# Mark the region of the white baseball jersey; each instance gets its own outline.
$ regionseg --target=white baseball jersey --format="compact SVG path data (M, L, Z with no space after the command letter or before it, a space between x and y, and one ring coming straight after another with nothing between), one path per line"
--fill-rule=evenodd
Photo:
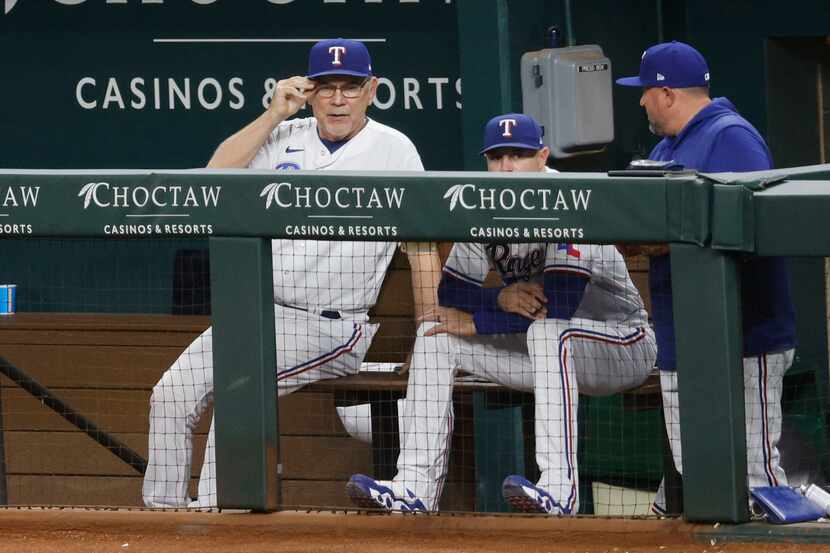
M394 253L396 243L305 240L272 240L274 300L277 304L300 307L312 310L336 310L347 313L364 314L376 301L388 265ZM370 119L361 131L332 154L320 140L315 117L287 120L277 127L248 166L257 169L335 170L386 171L396 170L423 171L423 166L414 144L399 131Z
M387 267L396 247L395 242L361 242L294 240L272 240L276 361L277 393L285 395L315 381L357 373L378 326L366 322L368 309L375 303ZM150 413L149 457L143 485L144 504L153 507L182 507L188 505L187 495L192 455L192 433L201 417L213 401L213 349L211 327L189 345L153 388ZM248 166L258 169L359 170L424 170L414 144L400 132L370 120L360 132L333 153L319 140L315 118L290 120L279 125ZM199 497L193 506L212 507L217 504L214 435L214 427L211 423L198 489ZM343 319L333 320L315 313L325 310L340 310ZM287 307L301 307L309 313Z
M579 274L589 279L583 298L575 314L575 318L622 323L633 326L647 326L647 315L640 295L630 278L624 260L615 247L609 245L538 243L504 244L457 243L453 247L443 271L455 277L480 286L491 268L500 275L506 285L518 281L541 281L545 272L562 272Z

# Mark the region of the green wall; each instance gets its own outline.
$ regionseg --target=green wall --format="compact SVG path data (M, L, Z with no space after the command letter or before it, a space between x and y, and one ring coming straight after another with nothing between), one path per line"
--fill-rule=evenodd
M704 0L687 4L687 37L706 55L712 74L712 88L715 95L729 97L767 139L778 167L821 163L817 101L816 66L823 63L826 72L830 65L830 48L824 38L830 34L830 4L820 0L804 0L785 3L770 1L724 1ZM794 298L798 315L799 346L793 372L822 368L820 381L826 385L827 349L827 317L824 284L824 259L792 259Z
M712 0L701 0L687 3L687 33L689 41L698 47L707 58L712 74L712 87L716 94L730 97L745 116L749 118L762 132L766 131L768 118L767 111L768 98L765 93L767 76L766 59L767 38L788 37L823 37L830 33L830 6L824 0L797 0L784 3L771 0L758 1L738 0L723 2Z
M379 92L383 108L372 108L372 115L412 136L429 169L483 169L478 152L482 123L498 111L521 108L519 62L522 52L542 48L545 29L552 24L566 30L565 0L426 0L416 3L312 0L277 5L266 0L220 1L202 6L190 0L166 1L161 4L85 2L70 7L53 0L18 0L0 19L0 48L4 53L4 86L0 87L0 167L81 168L177 168L202 166L220 141L259 113L266 79L304 71L308 42L161 43L170 39L291 40L338 35L384 41L370 43L377 73L390 81ZM823 37L830 28L830 9L825 1L766 2L698 0L581 0L571 2L573 38L579 44L598 43L612 60L614 77L636 74L642 50L662 38L688 40L704 52L712 69L714 94L727 96L768 137L779 165L814 162L804 153L804 125L793 125L792 110L807 103L789 102L787 77L776 79L768 68L769 60L793 52L770 49L768 38ZM163 273L176 249L194 247L193 241L144 242L123 248L94 243L40 245L28 248L0 239L0 279L21 284L21 298L32 305L54 305L40 298L59 296L69 310L90 302L100 288L123 292L102 294L112 300L91 302L105 310L118 310L147 288L157 289L170 279L148 276L151 267ZM644 156L657 141L648 131L637 90L614 87L615 141L604 153L555 162L561 170L603 170L625 166L632 157ZM218 108L209 110L198 99L198 86L214 78L224 93ZM186 110L177 99L170 110L168 78L183 87L190 81L191 107ZM146 104L139 110L129 84L134 79L143 78ZM112 97L104 110L110 79L119 87L124 108ZM160 108L156 110L152 91L154 78L160 79ZM124 289L125 272L115 267L138 267L127 272L134 284ZM456 90L456 80L464 77L463 97ZM97 82L83 86L78 100L78 86L86 78ZM60 285L48 286L47 277L60 280ZM97 107L88 110L81 103L94 101ZM45 260L56 261L44 274ZM231 88L245 99L241 106Z

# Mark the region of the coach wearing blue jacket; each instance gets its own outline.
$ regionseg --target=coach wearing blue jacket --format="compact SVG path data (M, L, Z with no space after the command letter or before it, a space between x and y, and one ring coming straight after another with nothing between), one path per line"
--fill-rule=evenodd
M680 41L654 45L643 53L639 76L617 79L618 85L643 87L640 105L645 109L651 131L662 139L651 152L649 159L677 163L700 172L739 172L771 169L773 165L769 149L756 129L737 113L735 106L726 98L711 99L709 95L710 72L706 61L696 49ZM743 353L746 419L748 487L786 485L786 476L780 464L777 446L781 431L781 399L784 374L791 364L796 343L794 310L790 295L790 279L787 260L782 258L749 257L741 266L743 318ZM667 430L676 467L682 472L674 329L672 312L671 271L667 246L647 248L645 252L651 255L649 272L652 312L658 344L657 364L661 371L661 382ZM665 495L662 483L652 509L659 514L665 513Z

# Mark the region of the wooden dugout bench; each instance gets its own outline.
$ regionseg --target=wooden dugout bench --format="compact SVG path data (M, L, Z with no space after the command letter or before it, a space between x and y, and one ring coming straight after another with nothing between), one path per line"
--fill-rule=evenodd
M22 313L0 319L0 355L24 370L74 408L146 458L149 400L153 385L187 345L211 323L207 316L112 314ZM279 401L283 473L283 496L285 505L313 505L350 506L342 487L351 474L358 472L391 476L397 454L397 420L395 403L387 400L405 394L406 376L384 374L360 375L317 383ZM3 376L0 381L8 503L22 505L141 505L141 475ZM402 364L414 341L411 283L408 264L403 256L396 255L371 319L381 325L366 361ZM475 424L473 415L476 391L498 400L506 395L504 388L468 383L459 386L456 393L456 425L444 509L471 510L475 509L476 483ZM358 403L374 399L373 420L374 448L350 437L341 424L334 406ZM206 415L194 438L193 485L199 473L209 419ZM656 397L653 382L634 393L626 394L634 406L652 405ZM645 280L644 266L632 265L632 275L642 291Z

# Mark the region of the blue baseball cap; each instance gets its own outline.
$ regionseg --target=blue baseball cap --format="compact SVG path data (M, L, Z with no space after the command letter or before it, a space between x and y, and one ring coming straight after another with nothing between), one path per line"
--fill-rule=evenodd
M543 131L539 124L532 117L522 114L511 113L497 116L489 120L485 127L484 134L484 148L480 151L481 155L493 149L503 147L509 147L533 150L540 150L545 146L542 139Z
M365 45L361 42L353 40L339 38L319 41L310 50L307 78L315 78L328 75L344 75L362 77L368 77L372 75L370 55Z
M616 83L623 86L683 88L708 86L710 78L709 69L705 59L696 49L689 45L678 41L658 44L647 49L642 56L639 75L617 79Z

